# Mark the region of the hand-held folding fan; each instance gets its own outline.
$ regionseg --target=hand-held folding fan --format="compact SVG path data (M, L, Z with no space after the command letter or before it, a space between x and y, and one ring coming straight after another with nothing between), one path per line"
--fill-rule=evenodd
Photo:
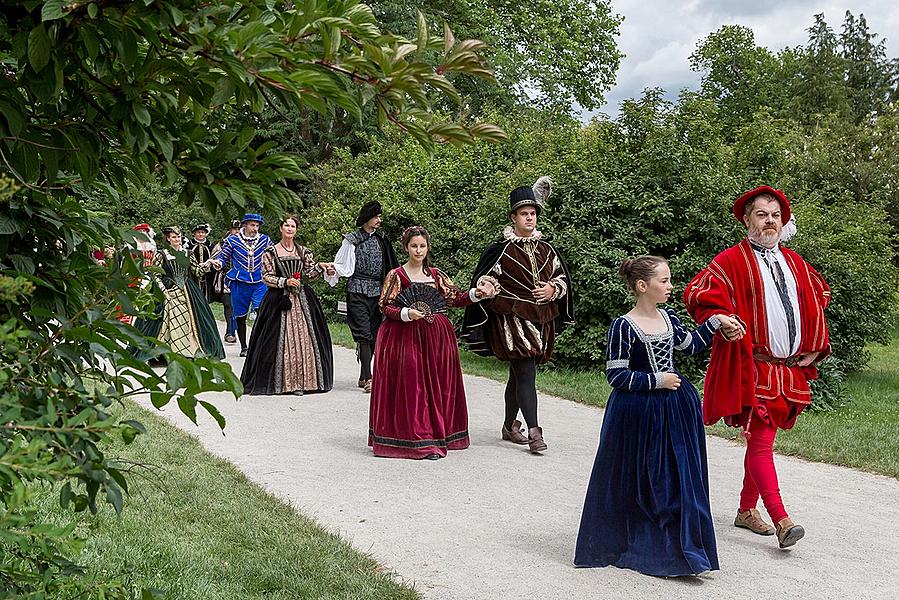
M432 285L420 283L413 283L412 285L401 292L397 296L394 300L393 304L402 308L409 308L414 309L424 314L424 319L429 323L433 322L435 315L445 313L447 307L445 298Z

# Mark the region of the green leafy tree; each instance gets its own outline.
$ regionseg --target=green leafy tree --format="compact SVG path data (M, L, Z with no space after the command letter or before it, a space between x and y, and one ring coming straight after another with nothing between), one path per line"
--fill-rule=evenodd
M876 41L878 35L869 30L865 17L861 13L857 18L848 10L845 15L840 41L842 56L846 62L846 82L851 90L850 97L853 112L857 122L883 110L887 104L897 98L897 84L899 84L899 60L887 60L885 40Z
M753 31L747 27L736 25L726 25L700 42L690 58L691 69L703 73L701 89L704 96L713 100L718 107L720 117L728 131L751 119L753 113L761 107L768 106L783 94L780 88L780 61L770 51L756 44Z
M500 86L489 86L465 77L459 87L477 105L509 106L515 104L553 109L571 115L575 103L589 110L603 106L605 93L612 86L622 56L615 41L622 18L614 13L610 1L560 0L540 0L524 3L505 0L447 1L426 0L416 3L426 15L454 23L460 34L484 40L489 46L488 54ZM383 0L372 7L392 30L412 34L417 24L409 19L408 3Z
M45 597L50 592L75 597L89 592L75 590L80 570L67 558L76 546L71 527L56 529L37 523L28 492L37 481L58 486L61 505L95 512L104 500L120 511L127 486L123 465L104 453L104 442L114 435L129 441L144 430L138 422L116 420L112 407L125 397L146 391L157 407L173 400L193 420L199 406L225 426L216 408L196 396L203 390L242 392L228 365L200 357L189 361L116 319L119 314L149 315L162 293L136 284L152 275L131 252L137 235L84 206L98 194L132 193L156 174L183 187L178 196L185 205L196 201L210 214L247 208L276 212L299 201L289 182L303 177L302 159L269 143L254 144L255 130L248 124L237 130L222 126L228 114L257 114L267 106L311 109L330 117L338 108L358 121L366 106L372 106L381 124L398 127L429 151L439 144L504 139L504 133L493 125L433 115L432 108L444 98L459 98L449 78L457 72L489 78L480 40L458 40L447 26L437 35L423 22L412 40L382 32L369 7L354 0L308 1L291 5L265 0L22 1L0 5L0 356L0 595ZM129 348L141 348L167 365L163 373L134 358ZM117 254L100 265L90 253L109 245ZM114 582L102 584L98 594L115 594Z

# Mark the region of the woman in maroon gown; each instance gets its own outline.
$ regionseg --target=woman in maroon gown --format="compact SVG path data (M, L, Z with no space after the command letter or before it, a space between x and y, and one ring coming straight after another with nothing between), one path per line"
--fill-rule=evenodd
M378 305L386 318L377 335L370 407L369 444L377 456L400 458L445 458L447 450L463 449L469 446L467 406L455 332L452 324L444 314L428 309L443 302L448 306L461 307L495 295L497 285L492 277L481 278L477 287L466 291L459 290L445 274L430 265L427 257L430 235L423 227L413 226L403 232L402 243L409 256L407 263L387 274ZM424 303L411 306L408 300L412 286L422 286L415 290Z

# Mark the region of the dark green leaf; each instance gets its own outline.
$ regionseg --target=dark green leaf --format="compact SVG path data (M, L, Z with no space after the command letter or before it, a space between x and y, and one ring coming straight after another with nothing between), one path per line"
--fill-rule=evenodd
M65 14L63 7L65 3L64 0L47 0L42 7L41 14L42 21L49 21L63 18Z
M51 42L44 27L43 22L32 29L28 38L28 56L29 62L35 71L40 72L48 64L51 53Z

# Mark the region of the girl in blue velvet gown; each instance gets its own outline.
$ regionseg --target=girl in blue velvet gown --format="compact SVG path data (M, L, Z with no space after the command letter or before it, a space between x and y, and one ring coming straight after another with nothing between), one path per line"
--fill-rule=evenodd
M604 416L598 449L585 500L573 563L581 567L617 566L656 576L679 576L694 575L719 568L708 490L708 473L701 403L695 387L673 368L673 350L695 355L709 347L717 329L723 326L730 337L742 334L740 323L728 315L713 316L692 333L684 328L672 309L657 307L668 299L672 290L668 265L664 258L647 256L624 261L619 272L638 299L633 310L613 322L609 330L606 372L612 391Z

